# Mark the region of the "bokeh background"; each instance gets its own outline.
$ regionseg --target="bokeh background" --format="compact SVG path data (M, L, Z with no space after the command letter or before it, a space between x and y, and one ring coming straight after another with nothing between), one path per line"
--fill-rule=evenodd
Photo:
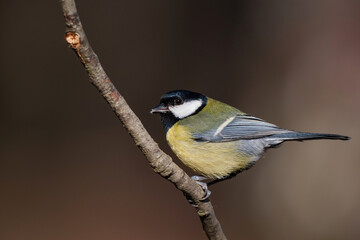
M150 109L156 105L164 92L175 89L187 89L201 92L237 107L244 111L285 128L305 131L337 133L352 136L352 141L318 141L285 143L278 149L268 151L266 156L251 169L230 180L213 186L211 199L228 239L360 239L360 108L360 1L311 0L203 1L157 0L77 0L78 9L89 39L109 76L151 134L164 150L169 153L158 117L149 114ZM46 0L30 1L1 0L0 5L1 32L0 39L0 238L5 240L122 239L206 239L194 210L171 184L154 173L108 106L88 80L87 75L79 61L63 40L64 24L59 2Z

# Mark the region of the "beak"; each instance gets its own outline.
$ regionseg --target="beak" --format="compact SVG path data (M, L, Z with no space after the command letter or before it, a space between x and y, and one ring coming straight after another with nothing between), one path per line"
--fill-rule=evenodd
M159 105L152 109L150 113L152 114L155 113L164 113L169 112L169 109L165 106L163 104L159 104Z

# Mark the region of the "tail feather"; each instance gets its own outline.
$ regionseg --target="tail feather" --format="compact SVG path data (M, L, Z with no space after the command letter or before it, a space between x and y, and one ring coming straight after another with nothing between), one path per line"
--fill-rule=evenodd
M298 132L290 131L286 133L276 134L271 136L271 138L274 138L285 141L298 140L296 141L308 140L323 139L342 140L349 140L350 138L351 137L341 135L333 134L314 133Z

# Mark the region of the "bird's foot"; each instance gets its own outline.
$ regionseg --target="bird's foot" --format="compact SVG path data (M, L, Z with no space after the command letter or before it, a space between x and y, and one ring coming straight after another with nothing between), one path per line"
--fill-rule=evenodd
M207 183L201 181L209 179L203 176L195 176L197 175L191 177L192 181L193 180L201 186L205 193L203 197L199 200L202 201L204 201L209 198L210 194L211 196L211 192L208 188Z
M204 191L205 194L204 195L200 200L201 201L207 201L211 193L211 192L208 188L207 184L204 182L201 181L203 180L207 180L208 178L201 176L192 176L191 179L193 180L201 186ZM197 207L197 203L196 205L193 200L186 196L186 197L188 201L192 206Z

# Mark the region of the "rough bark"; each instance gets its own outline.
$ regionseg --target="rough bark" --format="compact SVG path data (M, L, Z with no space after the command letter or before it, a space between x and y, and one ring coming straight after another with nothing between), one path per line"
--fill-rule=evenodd
M200 201L204 194L202 188L194 181L179 167L174 163L170 157L162 151L146 130L139 119L132 110L110 80L101 65L97 56L91 47L85 33L78 14L74 0L60 0L66 24L65 39L68 44L76 53L88 73L91 83L98 89L100 93L106 100L133 139L135 143L144 154L153 170L171 182L196 204L196 211L201 220L204 230L209 239L223 240L226 239L219 222L216 217L214 210L210 201Z

